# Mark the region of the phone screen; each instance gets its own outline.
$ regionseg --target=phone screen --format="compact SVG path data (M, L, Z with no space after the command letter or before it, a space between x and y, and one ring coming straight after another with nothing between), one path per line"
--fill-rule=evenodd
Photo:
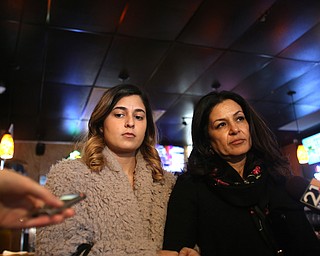
M64 202L64 205L58 209L63 209L68 208L76 203L81 201L82 200L86 198L86 195L83 193L79 193L81 194L67 194L60 197L60 200Z
M36 210L32 213L32 217L36 217L40 215L49 215L49 216L62 212L64 209L69 208L73 205L77 203L86 198L86 196L84 193L80 193L78 194L67 194L60 197L60 200L64 202L64 205L60 207L56 208L54 208L50 206L45 206L42 208Z

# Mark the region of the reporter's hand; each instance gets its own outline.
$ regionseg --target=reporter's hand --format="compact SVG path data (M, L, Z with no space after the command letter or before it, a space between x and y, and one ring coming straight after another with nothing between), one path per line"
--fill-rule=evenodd
M157 256L178 256L178 252L174 251L166 250L161 250L157 252Z
M196 250L189 248L185 247L181 249L178 255L181 256L200 256L200 255Z
M48 190L29 178L23 176L12 171L6 170L2 170L0 173L0 228L22 228L37 227L61 223L64 219L75 215L74 210L70 208L65 210L61 213L50 216L41 216L33 218L30 215L31 211L37 208L41 208L46 204L53 207L59 207L63 205L63 202L58 199Z
M200 255L196 250L186 247L185 247L181 249L179 253L175 251L165 250L158 251L157 256L200 256Z

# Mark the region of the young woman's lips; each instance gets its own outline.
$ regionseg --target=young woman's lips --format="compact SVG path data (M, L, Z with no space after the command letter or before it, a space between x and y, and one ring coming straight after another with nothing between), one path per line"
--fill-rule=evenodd
M123 136L128 138L132 138L135 137L135 134L131 133L124 133Z

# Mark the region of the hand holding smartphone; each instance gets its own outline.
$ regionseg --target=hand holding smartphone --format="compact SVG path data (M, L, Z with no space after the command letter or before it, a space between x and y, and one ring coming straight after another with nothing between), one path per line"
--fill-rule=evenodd
M83 193L78 193L80 194L67 194L60 197L59 199L64 202L64 205L60 207L56 208L49 206L45 205L45 206L32 212L31 216L34 217L36 217L40 215L48 215L50 216L56 214L61 213L64 209L69 208L73 205L85 199L86 197L87 196Z

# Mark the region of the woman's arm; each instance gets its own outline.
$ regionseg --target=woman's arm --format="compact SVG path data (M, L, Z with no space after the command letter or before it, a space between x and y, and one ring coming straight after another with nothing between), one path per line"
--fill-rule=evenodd
M91 243L91 236L93 228L91 226L92 221L89 220L89 210L88 201L90 201L90 195L86 199L73 206L77 214L73 217L58 225L41 228L37 230L36 243L36 253L38 256L47 255L70 255L74 252L80 244L87 243ZM63 160L52 167L47 177L46 187L53 193L58 196L66 194L83 192L86 186L82 173L83 166L75 161L78 160L68 160L70 161Z
M165 228L164 237L163 249L166 250L180 251L184 247L192 248L196 245L197 241L197 190L195 185L190 176L185 178L180 175L170 197Z

